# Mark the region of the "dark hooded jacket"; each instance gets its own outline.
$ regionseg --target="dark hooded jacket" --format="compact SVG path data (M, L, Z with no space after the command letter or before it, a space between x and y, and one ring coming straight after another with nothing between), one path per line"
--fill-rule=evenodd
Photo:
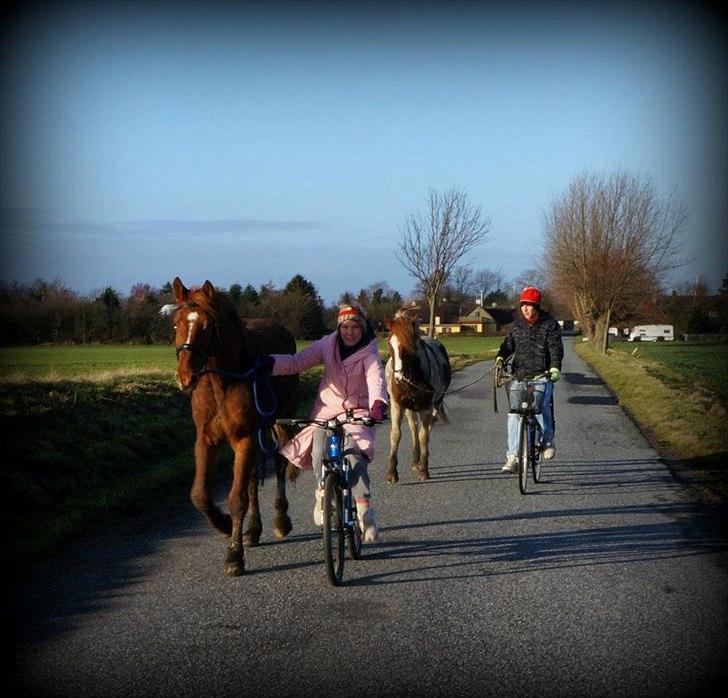
M560 370L563 358L563 346L559 323L549 314L541 309L537 322L530 326L520 312L501 345L498 354L505 359L514 354L512 372L521 379L525 377L529 378L546 371L553 366Z

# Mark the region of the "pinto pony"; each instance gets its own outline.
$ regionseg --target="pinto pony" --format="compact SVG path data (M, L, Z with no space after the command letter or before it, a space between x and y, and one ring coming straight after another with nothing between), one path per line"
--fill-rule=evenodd
M401 425L403 413L407 416L412 438L412 468L421 480L429 480L429 443L430 433L439 415L447 422L444 410L443 399L451 380L451 367L446 350L437 340L420 337L419 322L405 309L401 309L386 324L390 334L389 340L390 355L385 368L388 389L391 399L391 422L389 467L386 480L390 483L397 483L399 479L397 468L397 453L401 435Z
M295 339L286 329L272 321L263 319L241 320L234 304L226 294L217 291L208 280L199 288L187 289L177 277L172 287L176 303L174 315L174 335L177 357L175 379L181 390L191 394L192 417L196 428L195 457L195 474L190 496L195 507L206 516L212 526L230 537L224 569L226 576L237 576L245 573L243 543L250 548L258 544L262 530L259 508L257 464L263 455L265 426L279 417L294 417L297 404L298 376L269 378L261 364L261 354L280 353L295 353ZM214 460L226 443L234 452L233 480L228 499L229 515L220 510L213 500ZM279 538L285 537L292 529L285 490L286 460L276 452L274 458L277 481L275 505L274 533ZM248 527L243 534L243 521L249 512Z

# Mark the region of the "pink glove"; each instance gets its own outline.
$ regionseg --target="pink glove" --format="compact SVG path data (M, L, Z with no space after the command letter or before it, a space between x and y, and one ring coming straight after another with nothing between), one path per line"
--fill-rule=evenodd
M380 400L376 400L371 408L370 413L371 418L378 422L383 421L386 416L387 406L384 402Z

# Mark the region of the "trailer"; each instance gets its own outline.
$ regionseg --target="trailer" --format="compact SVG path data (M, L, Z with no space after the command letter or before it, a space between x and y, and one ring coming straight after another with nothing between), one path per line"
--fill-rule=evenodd
M631 329L628 337L628 341L670 341L674 340L674 330L672 325L638 325Z

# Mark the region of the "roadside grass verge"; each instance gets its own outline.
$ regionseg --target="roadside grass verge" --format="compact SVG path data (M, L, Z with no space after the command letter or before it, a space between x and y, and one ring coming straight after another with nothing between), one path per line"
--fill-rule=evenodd
M718 391L696 380L692 372L647 356L623 351L613 351L606 355L596 352L586 342L574 341L574 349L593 369L607 385L634 421L674 472L695 487L702 499L708 503L725 505L728 500L728 400ZM724 362L726 348L723 344Z
M1 514L5 527L11 534L3 547L1 561L5 569L19 569L82 529L121 510L131 512L142 502L175 488L188 488L191 481L194 434L188 399L168 380L142 375L114 379L0 382L0 418L6 446L0 471L5 482L6 505Z

